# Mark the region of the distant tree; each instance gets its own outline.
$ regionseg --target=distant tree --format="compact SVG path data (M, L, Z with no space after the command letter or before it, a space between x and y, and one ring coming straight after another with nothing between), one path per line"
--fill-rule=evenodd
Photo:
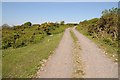
M56 27L59 27L59 23L57 22L54 23Z
M65 25L63 24L66 22L62 21L60 23L61 25Z
M3 28L9 28L11 27L7 24L3 24L2 27Z
M24 26L31 26L33 24L31 22L28 22L24 23Z

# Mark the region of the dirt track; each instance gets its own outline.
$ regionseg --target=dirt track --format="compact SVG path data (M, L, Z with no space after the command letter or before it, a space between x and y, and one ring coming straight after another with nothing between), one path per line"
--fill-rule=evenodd
M60 43L58 47L55 51L55 53L51 58L46 64L46 66L45 66L43 71L37 73L40 73L38 74L39 76L37 77L44 78L71 78L72 74L72 50L73 42L70 34L69 29L66 29L66 30Z
M101 49L98 48L96 44L95 44L90 40L73 28L74 29L72 29L78 39L81 49L80 53L81 55L83 64L85 64L84 67L85 71L84 71L85 73L84 78L117 78L118 76L118 64L116 64L106 57L106 56ZM43 70L38 72L38 74L37 74L39 78L72 78L73 67L72 52L73 45L73 41L70 35L70 29L66 29L62 39L59 45L56 49L55 52L50 59L46 64Z
M100 50L96 44L95 44L90 40L83 35L78 32L74 27L73 30L78 39L82 50L81 54L82 58L82 60L85 64L85 67L84 65L86 75L83 77L88 78L118 78L118 65L113 62L107 57L106 56L101 49Z

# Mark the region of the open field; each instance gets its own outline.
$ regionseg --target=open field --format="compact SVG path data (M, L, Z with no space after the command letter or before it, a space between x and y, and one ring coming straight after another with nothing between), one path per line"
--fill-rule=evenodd
M52 53L57 46L59 42L60 41L63 34L63 31L62 33L51 35L53 36L48 36L44 38L46 39L43 39L41 43L29 45L29 46L19 48L15 49L11 49L13 48L5 50L2 51L3 55L1 56L3 56L2 61L3 65L2 63L3 72L2 75L3 73L3 78L9 77L13 78L11 77L16 78L26 78L34 76L34 75L38 69L38 67L42 66L41 65L40 62L42 59L46 59L48 58L51 53L52 55Z

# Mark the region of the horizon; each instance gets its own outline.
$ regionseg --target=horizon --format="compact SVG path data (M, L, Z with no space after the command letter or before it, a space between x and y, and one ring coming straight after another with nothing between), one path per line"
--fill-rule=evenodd
M46 22L56 22L65 21L65 23L79 23L81 21L88 20L94 18L100 18L102 14L101 14L103 10L108 9L110 9L114 7L118 7L118 2L71 2L73 3L69 2L3 2L2 5L2 21L3 21L1 25L5 24L12 25L20 25L26 22L31 22L33 24L40 24Z

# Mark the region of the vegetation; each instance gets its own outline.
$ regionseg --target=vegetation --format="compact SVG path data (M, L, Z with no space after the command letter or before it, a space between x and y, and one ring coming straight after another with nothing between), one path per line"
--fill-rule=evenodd
M64 31L68 26L68 25L56 23L52 23L52 22L47 23L47 22L40 25L41 24L32 24L31 22L27 22L25 23L17 26L11 27L6 24L2 26L2 63L3 61L2 68L2 77L5 78L26 78L33 77L40 66L41 66L40 61L48 58L50 54L52 54L54 50L57 46L62 37Z
M41 65L40 62L41 61L44 59L47 59L48 58L51 53L52 55L52 53L59 43L59 41L60 41L63 34L64 33L59 33L61 34L55 34L52 36L48 36L43 39L40 43L34 44L29 45L29 46L17 48L16 49L12 48L11 48L4 50L3 49L2 62L3 62L2 67L3 67L2 69L3 73L2 71L3 78L28 78L33 77L36 72Z
M57 34L64 31L65 29L66 27L67 29L67 25L64 25L63 22L63 20L60 24L58 23L53 23L51 22L47 23L47 22L40 25L41 24L34 24L33 26L31 22L27 22L22 25L14 26L15 27L10 27L7 25L3 25L2 28L3 26L2 31L2 49L6 49L11 47L13 48L17 48L26 46L30 44L37 43L38 43L48 35Z
M80 54L81 50L78 40L78 39L72 30L70 32L71 36L73 39L74 43L73 50L73 55L72 53L73 57L73 78L82 78L83 76L84 74L85 76L85 72L83 71L84 69L81 58Z
M115 55L117 58L118 52L118 39L119 41L118 36L118 25L120 22L118 22L118 16L120 9L116 8L111 8L113 9L106 10L102 12L102 14L101 18L95 18L90 20L86 20L82 22L80 22L77 28L78 30L87 36L92 39L100 45L106 52L111 53L109 54L110 56Z
M59 23L47 22L40 24L33 24L30 22L25 22L25 23L21 25L17 25L12 27L6 24L2 25L2 46L0 47L2 51L2 62L3 60L2 69L3 67L2 72L3 78L13 78L24 78L33 77L36 72L40 66L41 66L40 61L44 59L47 59L57 46L62 36L65 29L69 27L78 26L77 28L80 32L84 34L97 43L111 56L115 55L115 59L117 57L119 51L118 46L119 39L118 34L118 26L120 23L118 20L119 13L120 9L116 8L111 8L113 9L106 10L102 12L102 14L101 18L95 18L90 20L86 20L77 24L70 24L72 23L65 24L64 20ZM73 32L70 32L70 33L76 43L77 39ZM1 33L1 29L0 31ZM1 40L1 36L0 38Z
M70 30L71 38L72 36L74 42L75 44L78 40L78 39L72 30Z

